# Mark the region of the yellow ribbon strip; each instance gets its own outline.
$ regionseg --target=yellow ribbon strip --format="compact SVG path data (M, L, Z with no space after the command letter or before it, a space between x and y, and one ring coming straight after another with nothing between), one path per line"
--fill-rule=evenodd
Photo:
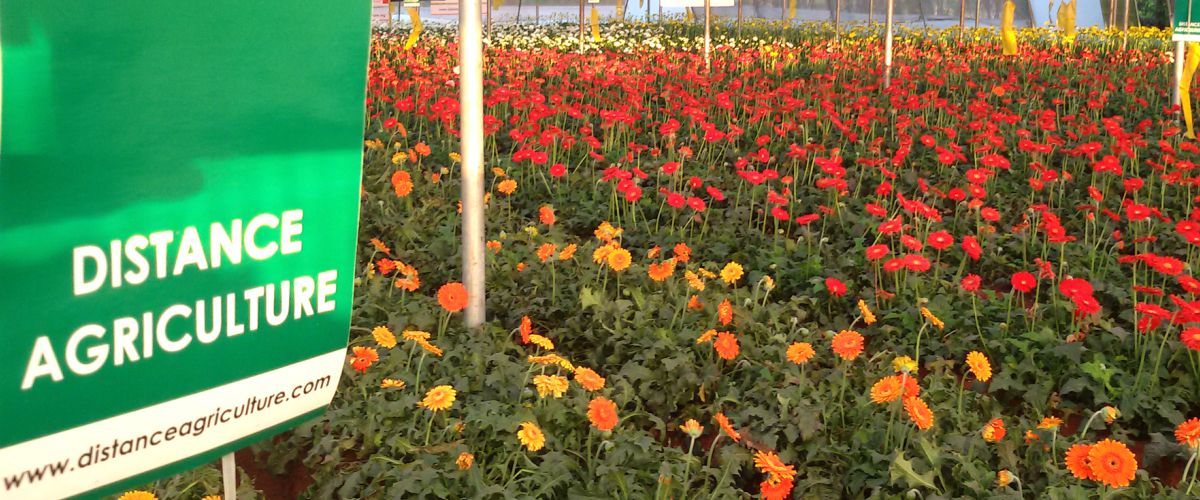
M592 37L594 42L600 42L599 17L598 11L595 5L592 5L590 19L591 23L591 27Z
M412 22L413 26L412 30L404 46L405 51L411 49L417 42L423 28L420 18L418 7L408 7L407 11Z
M1200 42L1188 42L1186 45L1186 54L1183 74L1179 84L1180 98L1188 138L1192 139L1196 138L1194 131L1190 94L1190 90L1191 82L1200 64Z
M1002 41L1003 55L1009 56L1016 55L1018 51L1015 31L1013 27L1015 10L1015 6L1012 0L1006 0L1003 9L1001 28L1001 37Z
M1076 37L1076 0L1072 0L1061 4L1057 12L1058 27L1061 33L1063 42L1067 45L1072 45Z

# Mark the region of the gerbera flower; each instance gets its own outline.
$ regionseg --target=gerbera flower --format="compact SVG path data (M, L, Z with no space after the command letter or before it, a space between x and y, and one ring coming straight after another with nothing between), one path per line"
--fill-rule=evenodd
M596 398L589 402L587 414L592 425L600 431L610 431L614 428L618 421L617 410L615 403L602 396Z
M462 283L456 282L451 282L440 287L437 293L437 299L442 308L449 312L457 312L462 310L467 306L468 298L468 293L466 288Z
M1194 448L1200 447L1200 418L1193 418L1179 424L1175 430L1174 434L1178 443Z
M1135 456L1125 444L1111 439L1105 439L1092 446L1088 454L1089 463L1091 467L1093 478L1097 481L1112 487L1118 488L1128 486L1135 477L1138 466Z
M1065 460L1066 466L1073 476L1079 479L1084 480L1093 479L1090 461L1090 453L1092 445L1079 443L1074 445L1067 450L1065 456Z
M374 348L358 346L352 348L353 355L351 358L351 366L357 371L364 372L375 362L379 359L378 353Z
M529 334L529 342L534 344L543 349L549 351L554 350L554 346L553 342L549 339L539 334Z
M830 277L825 278L825 284L826 288L830 294L835 297L843 297L847 291L845 284L836 278Z
M719 303L717 310L718 316L718 321L723 325L728 325L731 323L733 316L733 309L731 303L728 299L726 299Z
M474 462L474 455L468 452L463 452L456 458L455 462L457 466L460 470L467 470L471 468Z
M971 351L966 358L966 362L971 372L976 378L982 382L986 382L991 378L992 374L991 366L985 355L977 351Z
M932 427L935 419L934 415L925 402L918 397L908 397L903 400L904 407L913 423L921 430L926 430Z
M940 330L944 329L945 325L943 321L933 314L929 309L925 307L921 307L920 310L921 315L926 319L934 326Z
M517 181L510 179L505 179L499 183L497 187L497 191L505 195L511 195L516 191L517 187Z
M578 367L575 371L575 380L586 390L592 392L603 389L607 381L592 369L585 367Z
M557 365L569 371L575 371L575 367L567 360L556 354L551 353L546 355L538 356L528 356L527 360L531 363L543 365Z
M679 262L687 262L690 260L690 256L691 250L686 244L681 242L675 245L672 250L675 257Z
M456 399L456 391L450 385L441 385L432 388L428 391L423 399L417 404L420 406L434 412L445 410L450 408Z
M522 422L517 433L517 437L521 445L525 446L528 451L532 452L536 452L543 448L545 441L545 437L541 429L534 422Z
M904 385L900 376L892 375L881 379L874 384L870 391L870 395L873 402L879 404L885 404L895 400L901 397L904 391Z
M900 356L893 359L892 364L894 371L901 373L911 373L917 371L918 367L917 362L908 356Z
M1200 327L1189 327L1184 329L1180 333L1180 340L1189 350L1200 351Z
M521 344L528 344L530 340L530 336L532 333L532 324L531 319L527 316L522 316L519 326L519 332L521 336Z
M688 282L688 286L698 291L704 291L706 287L704 281L695 273L689 270L685 270L684 273L685 280Z
M1112 406L1106 406L1101 409L1103 413L1104 418L1107 424L1112 424L1116 419L1120 417L1120 411L1116 408Z
M1031 273L1023 271L1012 274L1011 280L1012 286L1014 290L1023 293L1029 293L1037 284L1037 278Z
M545 262L554 255L557 249L557 245L550 243L544 243L540 245L536 252L537 257L541 262Z
M714 415L714 419L723 432L729 436L734 442L740 442L741 437L739 433L733 428L728 419L723 413L719 412Z
M443 354L443 350L426 340L418 340L416 344L429 353L439 357Z
M710 342L716 337L717 333L716 329L709 329L702 334L696 341L697 345L705 343Z
M687 434L694 439L699 437L703 432L703 427L694 419L688 419L684 424L679 427L681 431Z
M675 269L675 259L669 259L660 263L651 263L647 265L647 272L649 277L656 282L661 282L672 276Z
M603 221L593 233L596 238L604 242L610 242L617 237L624 231L620 228L613 227L608 221Z
M121 495L117 500L158 500L156 495L150 492L141 490L134 490L132 491L128 491Z
M395 379L389 378L384 378L381 382L380 389L403 389L407 384L402 380Z
M397 343L396 337L388 327L384 326L377 326L372 331L372 335L375 341L382 347L390 349L395 347Z
M544 205L539 208L539 219L543 224L548 225L554 225L556 219L554 211L552 207L548 205Z
M1046 417L1041 420L1038 425L1037 428L1041 430L1052 430L1056 429L1062 425L1062 421L1059 417L1049 416L1051 417Z
M786 354L788 360L797 365L802 365L806 363L814 356L815 352L811 344L806 342L795 342L788 347Z
M784 500L789 496L793 487L793 479L788 479L773 483L768 479L760 484L760 492L764 500Z
M832 340L832 349L837 355L845 360L850 361L854 360L863 350L864 339L862 335L852 330L842 330L835 335Z
M726 360L731 360L735 358L739 352L739 347L737 337L733 334L727 331L717 332L717 337L714 343L714 347L717 352L719 357Z
M533 383L536 387L538 393L540 397L544 397L551 395L556 398L561 398L569 387L568 379L558 375L536 375L533 379Z
M864 300L859 299L857 303L858 308L865 324L870 325L876 322L876 317L866 304Z
M996 418L985 425L981 431L982 436L985 441L993 443L998 442L1003 439L1006 434L1006 430L1002 419Z
M723 281L728 284L732 284L739 280L743 275L743 268L738 262L728 262L720 272L720 276Z
M777 483L786 480L793 480L796 471L794 466L783 463L776 453L768 451L756 451L754 458L754 462L759 471L769 476L768 481L772 483Z
M391 254L391 249L383 243L377 238L371 238L370 242L378 251L387 254Z
M412 192L413 184L411 176L408 172L402 170L398 170L392 174L391 180L395 193L399 197L406 197Z
M605 257L605 261L610 268L618 272L623 271L631 265L632 259L630 252L624 248L616 247L611 250Z
M1013 475L1006 469L998 471L997 476L997 486L1001 488L1007 487L1013 480Z
M431 338L431 334L428 332L416 330L406 330L402 332L402 338L409 341L417 342L421 340L427 340Z
M563 261L568 260L572 258L576 252L578 247L573 243L569 244L560 251L558 255L558 260Z

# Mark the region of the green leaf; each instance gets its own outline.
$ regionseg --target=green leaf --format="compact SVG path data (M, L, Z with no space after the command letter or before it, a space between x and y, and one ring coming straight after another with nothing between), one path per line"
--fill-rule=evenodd
M913 469L913 465L909 460L905 459L903 452L898 452L889 469L890 477L893 484L899 478L903 478L909 487L915 487L919 486L928 488L936 491L937 489L933 481L933 472L927 472L923 474L919 474Z

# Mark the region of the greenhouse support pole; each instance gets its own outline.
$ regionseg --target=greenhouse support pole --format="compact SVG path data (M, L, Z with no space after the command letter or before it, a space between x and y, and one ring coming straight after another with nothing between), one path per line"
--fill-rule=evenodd
M885 28L884 61L884 80L883 84L885 89L890 88L891 80L891 76L893 44L893 27L894 5L894 0L887 0Z
M711 13L710 0L704 0L704 14L705 18L704 37L704 55L706 72L711 72L711 40L710 36L711 20Z
M1124 9L1122 27L1123 32L1121 49L1125 50L1127 47L1129 24L1130 4L1130 0L1124 0Z
M486 19L486 23L487 33L490 38L490 34L492 25L492 2L495 0L487 0Z
M480 16L480 6L478 0L459 0L459 49L460 71L459 99L461 112L460 125L462 172L461 184L462 212L462 251L463 283L467 289L468 301L464 317L466 327L473 329L481 327L485 318L485 243L484 220L484 166L483 91L483 69L484 65Z
M835 27L835 38L840 38L840 14L842 6L842 0L836 0L835 5L834 21Z
M221 461L224 499L231 500L236 500L236 473L235 454L232 452L222 456Z
M965 29L965 12L966 0L960 0L960 14L959 33L961 38L964 33Z
M743 0L737 0L737 24L738 36L740 37L742 27L743 19Z
M868 19L868 25L873 25L874 21L873 22L873 17L875 2L874 0L869 0Z
M1171 93L1171 102L1172 106L1179 106L1181 103L1180 85L1182 81L1184 67L1185 49L1185 42L1178 40L1175 44L1175 49L1174 62Z
M977 29L979 28L981 3L981 0L976 0L975 9L974 24L974 28Z
M583 54L584 50L585 24L584 26L584 0L579 0L579 47L578 49L580 54Z

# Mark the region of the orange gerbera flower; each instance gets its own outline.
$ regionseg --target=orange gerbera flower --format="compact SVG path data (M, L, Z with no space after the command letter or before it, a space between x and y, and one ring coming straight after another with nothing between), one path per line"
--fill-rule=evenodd
M702 334L696 341L696 345L704 343L710 342L716 337L717 333L716 329L709 329Z
M870 394L872 401L878 404L885 404L900 398L904 392L904 382L900 376L892 375L881 379L874 384L870 390Z
M618 422L617 409L615 403L602 396L594 399L589 403L587 413L592 425L600 431L611 431Z
M858 308L865 324L870 325L876 322L876 317L866 304L864 300L859 299L857 303Z
M533 330L531 319L527 316L523 316L520 321L519 328L519 332L521 336L521 344L528 344L530 340L530 335L532 334Z
M727 360L732 360L739 354L739 347L737 337L733 334L729 332L718 332L714 346L720 358Z
M467 470L471 468L474 462L474 455L468 452L461 452L459 456L457 457L455 462L457 466L460 470Z
M605 261L611 269L618 272L626 270L630 266L632 259L630 252L626 249L619 247L615 247L605 256Z
M1006 434L1006 430L1002 419L997 418L992 420L981 429L981 434L985 441L994 443L1001 441Z
M382 258L378 260L376 266L381 275L388 275L397 268L396 262L390 259L386 258Z
M446 284L439 288L437 295L437 299L442 308L449 312L457 312L462 310L467 306L468 298L468 293L466 287L461 283L453 282Z
M556 219L554 211L552 207L548 205L544 205L539 208L539 218L542 223L548 225L554 225Z
M575 370L575 380L586 390L592 392L603 389L607 381L592 369L584 367L577 367Z
M728 419L723 413L718 412L714 415L714 419L725 434L726 434L735 442L740 442L741 437L739 433L733 428Z
M760 492L764 500L785 500L790 494L794 485L792 479L772 483L769 479L760 483Z
M1051 417L1046 417L1041 420L1038 425L1037 428L1041 430L1052 430L1056 429L1062 425L1062 421L1059 417L1049 416Z
M718 315L718 321L723 325L729 325L733 318L733 309L729 300L725 299L719 304L717 309Z
M835 335L832 340L832 349L838 356L848 361L854 360L863 350L864 340L862 335L852 330L842 330Z
M391 182L394 188L395 194L399 197L406 197L412 192L413 184L411 176L408 172L402 170L398 170L391 176Z
M669 259L657 264L653 263L647 264L647 273L651 279L657 282L661 282L672 276L676 265L674 259Z
M1177 442L1188 446L1194 448L1200 447L1200 418L1193 418L1178 425L1174 433Z
M909 397L904 399L904 406L910 418L919 429L924 430L931 428L934 422L934 415L925 402L918 397Z
M540 374L533 377L533 382L540 397L545 397L549 394L555 398L561 398L565 393L569 387L567 379L558 375L542 375Z
M768 475L768 482L775 483L793 479L796 471L794 466L783 463L776 453L767 451L756 451L754 461L756 467L761 472Z
M501 181L497 187L497 191L505 195L510 195L514 193L517 188L517 181L510 179L506 179Z
M1093 445L1081 444L1074 445L1067 450L1065 456L1065 462L1068 469L1075 478L1083 480L1093 479L1092 470L1090 462L1090 452Z
M420 406L434 412L445 410L450 408L456 399L456 391L450 385L441 385L430 389L422 400L417 404Z
M539 427L534 422L522 422L517 433L518 441L531 452L535 452L543 448L545 441L545 436Z
M353 368L357 371L364 372L375 362L379 359L378 353L374 348L358 346L352 348L353 355L350 360Z
M386 326L381 325L376 327L372 330L372 335L375 341L381 346L390 349L395 347L397 343L394 333Z
M576 252L577 248L578 248L576 244L572 243L563 248L559 253L558 258L560 261L564 260L568 260L572 258Z
M1128 486L1135 477L1138 466L1135 456L1125 444L1111 439L1105 439L1092 446L1088 454L1089 461L1094 479L1109 486L1117 488Z
M690 260L690 256L691 250L686 244L681 242L677 244L673 247L673 252L676 259L680 262L686 263Z
M536 252L537 256L541 262L545 262L554 255L557 249L557 245L550 243L545 243L540 246Z
M391 249L383 243L377 238L371 238L370 242L377 250L386 254L391 254Z
M703 310L704 306L703 302L699 299L698 295L692 295L689 299L687 305L688 309L693 310Z
M971 351L966 358L966 362L971 372L976 378L982 382L986 382L992 377L992 369L990 363L984 354L977 351Z
M815 352L811 344L806 342L797 342L788 347L786 355L788 360L797 365L802 365L806 363L814 356Z

